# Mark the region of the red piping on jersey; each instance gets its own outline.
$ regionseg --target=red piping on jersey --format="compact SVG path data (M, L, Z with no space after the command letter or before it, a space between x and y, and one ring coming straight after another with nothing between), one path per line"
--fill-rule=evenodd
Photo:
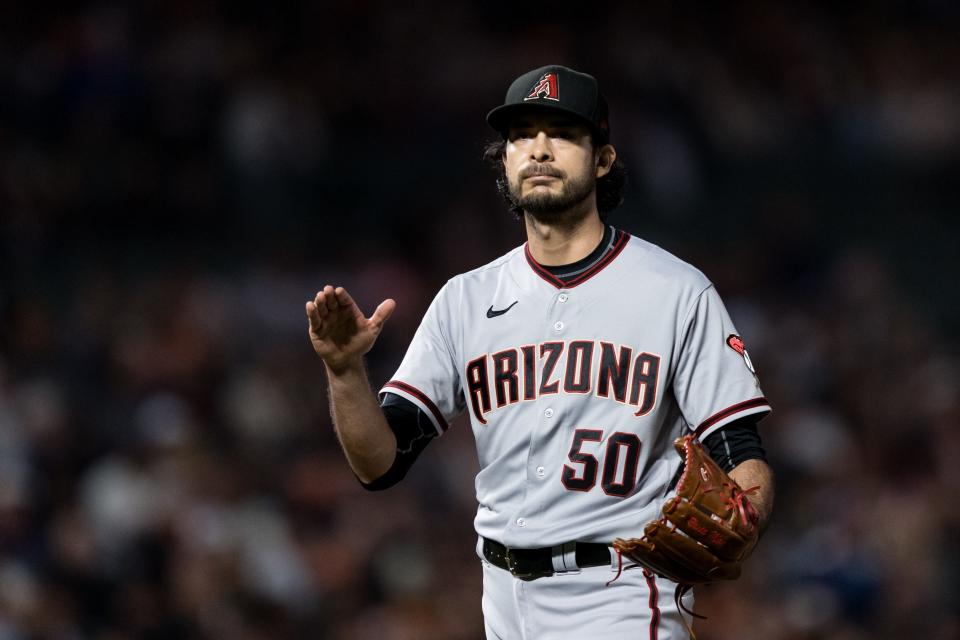
M658 606L658 590L656 584L656 576L644 568L643 573L646 579L649 591L649 599L648 604L651 611L651 621L649 631L650 640L657 640L658 636L658 631L660 619L660 610Z
M765 397L759 397L753 399L738 403L731 406L718 412L703 422L695 431L694 437L698 438L710 427L722 420L741 411L762 406L769 406L769 403Z
M450 427L440 411L428 396L418 389L404 382L396 380L392 380L382 385L386 388L395 388L406 392L412 395L422 402L431 412L444 432Z
M537 262L532 256L529 249L529 243L524 245L524 252L528 263L536 274L558 289L567 289L572 288L590 279L614 260L628 243L630 235L621 230L617 230L617 235L611 250L589 269L570 281L566 283L555 276Z

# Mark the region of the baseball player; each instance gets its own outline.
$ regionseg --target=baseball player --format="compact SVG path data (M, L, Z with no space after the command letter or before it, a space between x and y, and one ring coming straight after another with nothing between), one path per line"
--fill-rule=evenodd
M525 73L509 86L504 104L490 111L486 120L503 138L487 150L499 172L498 187L526 227L527 243L482 267L450 279L431 303L394 377L373 395L362 361L397 304L388 298L367 318L343 288L327 286L305 305L312 344L325 365L335 426L348 462L364 487L379 491L401 480L420 452L462 412L469 414L481 468L476 478L478 551L484 574L482 605L488 639L622 639L687 637L691 600L668 577L695 584L693 556L719 557L724 570L703 569L704 580L733 577L771 513L773 486L755 423L770 411L743 343L711 282L699 271L660 248L606 224L605 215L619 204L624 170L611 143L607 104L593 77L555 64ZM745 553L719 549L721 516L677 528L667 522L677 507L671 496L698 483L671 446L682 435L690 447L696 436L728 476L718 470L715 478L731 491L721 501L753 534ZM612 545L647 531L641 543L661 555L649 561ZM665 559L669 533L696 547ZM647 523L667 523L656 540Z

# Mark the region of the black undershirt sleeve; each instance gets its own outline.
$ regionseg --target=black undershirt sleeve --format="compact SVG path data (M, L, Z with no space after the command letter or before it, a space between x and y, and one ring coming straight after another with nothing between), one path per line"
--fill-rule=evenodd
M433 424L417 405L398 395L390 393L385 393L381 402L381 408L387 421L397 440L397 451L393 465L380 477L369 483L360 482L365 489L375 491L386 489L398 483L404 478L416 459L434 437L438 435Z
M736 420L715 431L701 441L716 463L728 473L738 465L747 460L754 459L766 460L766 456L757 427L758 416L752 415Z
M702 444L715 462L727 473L743 462L752 459L758 459L766 461L766 457L757 428L758 416L750 415L731 422L711 434L702 440ZM674 489L684 471L684 465L681 465L671 481L670 490Z

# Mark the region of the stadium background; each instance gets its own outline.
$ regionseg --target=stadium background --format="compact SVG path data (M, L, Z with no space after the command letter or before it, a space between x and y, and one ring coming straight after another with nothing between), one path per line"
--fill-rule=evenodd
M383 494L366 494L350 474L331 433L321 368L306 339L303 302L325 283L345 284L368 311L389 295L400 305L368 361L374 385L389 378L433 293L446 279L522 243L522 231L499 202L479 153L491 134L482 120L517 73L553 61L597 75L611 102L614 141L630 169L631 191L611 221L695 263L715 281L748 344L775 412L762 430L780 486L774 523L739 582L702 589L697 608L711 618L698 626L702 640L948 639L960 636L960 524L956 502L960 464L958 233L960 225L960 8L953 2L659 3L641 10L625 0L574 8L566 4L344 1L297 7L172 0L53 10L29 3L5 3L0 28L0 639L279 639L473 640L481 637L480 572L473 551L472 440L463 421L428 451L403 485Z

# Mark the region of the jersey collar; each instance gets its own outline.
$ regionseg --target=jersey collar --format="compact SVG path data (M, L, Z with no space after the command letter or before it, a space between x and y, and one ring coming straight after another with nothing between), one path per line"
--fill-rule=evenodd
M626 245L629 240L629 234L621 230L616 230L616 235L612 248L590 268L582 273L572 280L565 282L556 277L534 259L529 251L529 243L524 244L524 252L527 262L533 271L544 280L558 289L569 289L577 286L588 280L601 271L616 258Z

